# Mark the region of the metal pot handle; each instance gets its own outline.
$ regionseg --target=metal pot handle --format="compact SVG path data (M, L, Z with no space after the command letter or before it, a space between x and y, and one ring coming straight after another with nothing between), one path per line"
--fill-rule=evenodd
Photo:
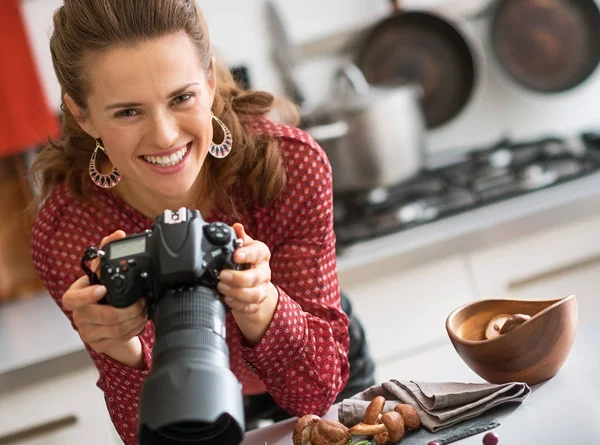
M346 94L346 90L342 86L344 83L349 84L354 93L360 95L367 95L370 91L370 86L361 70L353 63L347 62L340 66L337 70L334 77L335 83L334 87L337 93L343 96Z
M329 124L320 125L316 126L307 128L304 130L313 137L317 141L325 141L338 139L343 137L347 135L349 131L349 126L347 122L343 121L339 121Z

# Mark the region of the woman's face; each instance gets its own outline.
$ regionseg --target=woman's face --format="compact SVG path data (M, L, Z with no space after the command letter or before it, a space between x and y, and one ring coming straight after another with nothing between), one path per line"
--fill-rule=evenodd
M207 154L212 135L211 110L216 84L212 69L208 74L201 64L195 46L185 32L155 39L132 46L116 47L86 60L86 73L90 76L91 94L88 99L88 110L81 119L81 110L72 110L72 100L66 99L69 106L77 117L80 112L80 125L93 137L100 138L113 165L121 171L123 184L129 192L139 196L154 197L158 202L182 199L187 196L198 176Z

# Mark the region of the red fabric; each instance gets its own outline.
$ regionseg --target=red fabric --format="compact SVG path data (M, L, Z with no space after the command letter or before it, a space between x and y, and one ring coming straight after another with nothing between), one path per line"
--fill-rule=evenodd
M323 415L345 385L349 375L347 316L341 311L339 285L337 280L330 165L322 149L303 131L263 120L258 130L279 137L288 176L288 183L284 195L271 207L258 209L241 220L250 236L267 244L272 252L272 281L279 289L279 303L273 320L261 342L254 348L247 347L231 313L227 317L227 342L230 349L230 367L242 383L245 395L268 391L279 405L295 416L313 413ZM61 308L61 297L73 281L82 275L79 265L80 256L88 245L98 245L102 238L120 228L130 235L149 228L152 222L118 199L114 193L93 187L94 199L103 204L103 211L70 198L64 184L56 188L41 210L33 229L32 250L35 266L53 298ZM100 373L98 385L104 392L111 417L125 444L136 445L137 412L140 387L150 370L154 340L154 325L150 320L141 338L147 367L142 370L131 369L101 354L88 350ZM233 224L232 220L224 215L214 215L209 221L217 219Z
M0 74L0 157L19 153L44 142L48 136L56 137L59 132L58 117L50 111L37 71L22 18L18 0L3 0L0 4L0 59L2 63Z

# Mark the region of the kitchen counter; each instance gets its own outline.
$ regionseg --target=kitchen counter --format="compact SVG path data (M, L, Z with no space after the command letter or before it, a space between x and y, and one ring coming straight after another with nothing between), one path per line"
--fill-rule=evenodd
M0 375L79 352L87 353L78 335L71 326L68 320L52 299L47 293L42 293L32 298L20 301L6 302L0 305Z
M366 242L357 243L342 252L338 258L338 268L340 272L355 269L372 262L392 258L395 266L399 268L488 245L498 244L506 240L549 228L570 221L600 214L600 172L579 179L476 209L470 211ZM51 298L43 293L30 300L0 304L0 375L23 368L76 353L87 354L78 336Z
M568 359L557 375L548 381L532 387L532 392L528 399L520 405L510 404L503 407L497 407L493 412L501 426L494 430L500 436L499 444L518 445L540 444L547 445L585 445L599 442L600 435L600 407L597 402L600 398L600 383L597 370L600 366L600 356L597 345L600 341L600 324L590 324L579 327L576 339ZM290 419L271 426L247 433L243 445L290 445L292 431L295 419ZM430 376L415 376L414 380L439 381L482 382L466 365L460 367L447 369ZM456 444L469 445L481 444L484 433L460 440ZM324 417L337 421L337 406L334 405ZM449 342L447 348L453 348Z

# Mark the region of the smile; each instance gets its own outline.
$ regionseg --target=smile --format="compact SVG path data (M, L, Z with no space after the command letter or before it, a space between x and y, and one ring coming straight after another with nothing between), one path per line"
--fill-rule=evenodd
M141 156L145 161L154 165L164 167L169 167L174 166L180 163L183 159L188 151L189 144L184 147L173 153L168 156Z

